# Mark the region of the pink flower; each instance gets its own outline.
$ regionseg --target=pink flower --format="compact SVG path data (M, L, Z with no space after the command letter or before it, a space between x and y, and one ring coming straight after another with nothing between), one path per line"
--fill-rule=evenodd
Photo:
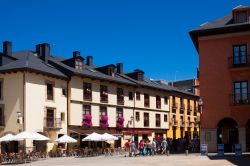
M100 126L104 128L110 127L108 126L110 125L106 122L107 123L102 122L100 122Z
M83 126L90 127L92 127L92 122L89 122L83 121Z
M102 116L101 119L102 122L107 122L108 120L108 116Z
M124 126L124 124L122 123L116 123L116 127L120 129L122 129Z
M125 117L119 117L118 120L118 122L122 122L123 123L125 119L123 118Z
M90 120L91 121L92 120L92 116L91 115L87 115L87 114L83 116L84 118L84 120Z

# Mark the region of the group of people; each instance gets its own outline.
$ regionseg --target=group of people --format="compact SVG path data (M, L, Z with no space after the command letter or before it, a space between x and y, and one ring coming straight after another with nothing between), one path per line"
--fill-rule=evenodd
M164 154L169 155L170 151L172 153L181 153L186 151L184 150L188 150L191 152L198 152L199 150L199 139L197 138L191 139L193 140L185 139L176 139L166 138L168 139L163 138L159 140L156 140L154 137L152 141L151 141L148 139L143 139L138 143L132 140L133 141L128 140L125 144L124 146L129 153L129 156L149 156L159 154Z

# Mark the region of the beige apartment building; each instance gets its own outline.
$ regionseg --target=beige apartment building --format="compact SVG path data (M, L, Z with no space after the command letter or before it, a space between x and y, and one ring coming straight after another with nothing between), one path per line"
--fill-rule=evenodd
M90 146L90 143L81 141L81 139L94 132L101 134L106 132L118 136L119 140L114 143L116 147L123 146L126 140L132 139L138 142L142 139L160 139L168 137L167 132L172 115L169 114L171 106L171 96L178 94L197 98L197 96L160 83L156 81L146 78L143 71L137 70L130 73L124 73L122 63L108 65L99 67L94 65L92 56L88 56L85 60L78 51L73 52L72 58L64 59L50 55L50 46L46 43L37 45L35 51L21 51L12 53L11 42L4 42L3 47L3 53L0 53L0 80L1 90L0 113L1 117L0 124L0 137L8 133L16 134L22 131L39 132L44 135L48 136L51 140L47 142L35 142L36 149L49 151L56 147L55 140L63 134L67 134L78 140L77 146L82 147ZM17 150L18 146L22 146L22 142L12 142L11 148L13 151ZM26 141L24 146L32 148L34 144L30 141ZM6 147L2 142L2 151ZM191 115L193 121L195 114Z

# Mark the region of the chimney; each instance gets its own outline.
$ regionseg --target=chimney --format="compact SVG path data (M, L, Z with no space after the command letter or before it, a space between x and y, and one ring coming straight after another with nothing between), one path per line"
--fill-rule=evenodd
M42 43L44 44L40 44L40 50L39 48L40 53L40 57L43 61L44 60L45 63L48 64L48 60L50 55L50 45L47 43Z
M10 56L12 55L12 43L9 41L4 41L3 44L3 53Z
M122 74L123 74L123 63L117 63L117 73Z
M80 52L78 51L74 51L73 54L73 58L79 57L80 56Z
M87 56L87 63L85 63L89 66L93 66L93 56Z

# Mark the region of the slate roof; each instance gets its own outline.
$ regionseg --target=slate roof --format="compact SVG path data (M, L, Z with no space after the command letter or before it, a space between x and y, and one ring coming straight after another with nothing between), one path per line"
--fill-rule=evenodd
M58 66L60 69L60 67L67 72L72 75L78 75L92 78L101 79L109 81L112 81L126 84L135 85L135 83L129 80L125 79L121 77L117 74L114 75L116 76L110 76L102 73L96 70L92 67L87 65L84 65L83 70L78 70L69 66L68 66L57 59L59 58L50 57L50 59L49 59L53 64Z
M191 30L189 33L194 44L197 50L198 50L198 37L201 36L206 36L218 34L229 33L237 32L242 31L249 31L250 27L250 22L236 23L234 21L232 13L228 15L211 22L207 22L201 25L195 29ZM250 8L245 6L240 5L233 9L248 8Z
M53 66L48 64L46 64L40 59L35 56L34 52L30 51L23 51L14 53L13 54L12 56L17 59L11 62L0 67L0 72L6 72L16 70L32 70L38 72L39 72L53 76L67 79L68 77L64 74L58 70Z
M163 85L155 81L148 78L144 78L144 81L138 81L129 77L124 74L115 73L115 75L113 76L106 75L94 69L97 67L92 67L85 64L84 63L83 70L78 70L63 63L65 59L58 57L54 56L50 56L47 64L42 60L38 57L36 53L32 51L21 51L13 53L11 57L13 61L6 64L0 66L0 73L3 72L18 71L25 70L29 70L40 73L65 79L69 79L71 76L76 75L97 79L109 81L135 86L140 86L153 88L170 92L172 91L193 96L196 96L193 94L168 85Z

